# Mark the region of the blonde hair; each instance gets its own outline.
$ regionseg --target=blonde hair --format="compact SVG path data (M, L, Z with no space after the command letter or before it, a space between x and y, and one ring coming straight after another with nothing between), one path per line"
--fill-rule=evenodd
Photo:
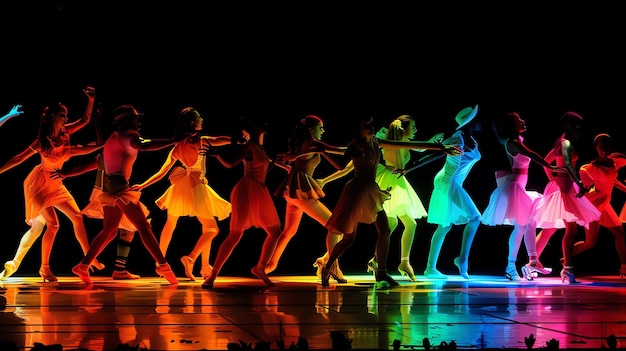
M409 115L401 115L390 123L386 138L389 140L401 140L413 121L413 118Z

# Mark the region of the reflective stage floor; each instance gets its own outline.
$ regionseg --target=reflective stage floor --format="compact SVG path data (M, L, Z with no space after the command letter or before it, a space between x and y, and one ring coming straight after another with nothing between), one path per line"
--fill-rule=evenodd
M271 350L279 350L277 340L283 340L286 350L294 342L294 349L304 349L304 342L298 343L298 337L304 338L310 350L338 349L339 339L334 344L330 334L339 335L354 350L377 349L393 349L394 339L401 343L400 349L423 349L422 342L426 337L434 347L454 341L459 349L512 348L526 349L525 340L532 334L536 340L533 348L545 348L551 340L559 341L560 349L600 348L607 345L607 336L617 336L617 349L626 346L626 281L617 276L580 276L578 285L563 284L557 276L540 277L532 281L511 282L499 276L472 276L470 280L451 275L447 281L425 279L421 275L415 284L394 276L402 285L386 290L377 289L371 275L348 275L349 283L321 287L316 276L272 276L276 286L266 289L259 280L243 277L219 277L213 290L201 289L201 279L193 282L181 277L179 286L172 286L160 277L145 277L132 281L122 281L94 275L94 284L88 287L73 276L59 277L59 283L42 283L39 277L11 277L0 283L0 342L12 342L20 349L28 349L36 343L62 345L63 349L114 350L125 344L137 349L162 350L225 350L242 342L254 348L261 342L269 342Z

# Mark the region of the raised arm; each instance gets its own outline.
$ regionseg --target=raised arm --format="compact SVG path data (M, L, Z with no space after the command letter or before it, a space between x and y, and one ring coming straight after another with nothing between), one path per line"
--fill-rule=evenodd
M81 118L73 122L69 123L65 125L67 133L72 134L85 126L90 122L92 115L95 98L96 95L94 87L88 86L82 91L88 98L87 105L83 114Z

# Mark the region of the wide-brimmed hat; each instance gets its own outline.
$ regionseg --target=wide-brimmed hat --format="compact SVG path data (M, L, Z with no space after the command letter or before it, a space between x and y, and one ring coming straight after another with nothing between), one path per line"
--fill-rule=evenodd
M132 104L125 104L116 108L113 112L115 121L122 121L130 118L134 118L145 115L142 113L137 112L137 111Z
M478 105L476 105L472 108L473 107L467 107L458 112L455 118L456 123L457 121L458 127L455 129L458 130L467 124L472 120L474 119L477 114L478 110Z

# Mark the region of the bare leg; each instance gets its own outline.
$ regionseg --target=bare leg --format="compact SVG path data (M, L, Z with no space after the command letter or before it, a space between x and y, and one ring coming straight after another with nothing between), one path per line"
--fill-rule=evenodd
M25 256L36 240L42 233L45 227L45 221L42 215L40 215L33 220L29 229L22 236L15 254L12 260L5 262L4 269L0 274L0 281L7 278L14 274L19 267Z
M213 268L210 274L205 280L202 285L203 288L212 288L214 282L223 266L227 260L230 256L233 250L239 242L243 234L243 229L235 229L231 228L229 234L225 239L220 246L215 259Z
M268 228L264 228L267 234L266 238L262 247L262 250L256 267L253 267L252 272L255 276L264 281L267 286L272 286L274 285L266 274L265 272L265 268L275 249L277 240L281 232L279 227L270 227Z
M575 242L573 248L573 256L580 254L582 252L594 247L597 243L598 236L599 232L599 228L600 226L598 221L593 221L595 222L589 223L589 229L585 228L585 240L581 241Z
M159 244L160 250L165 257L170 243L179 218L178 216L175 216L168 213L166 221L162 229L159 240Z
M301 207L297 206L295 203L288 200L286 206L284 227L277 240L276 248L265 269L265 273L270 273L275 270L282 255L287 245L296 233L304 212Z
M539 233L536 238L536 242L537 258L541 258L542 253L550 239L557 230L556 228L543 228Z
M469 277L467 272L468 268L470 250L477 230L480 224L480 219L476 218L468 222L464 227L462 240L460 254L458 258L458 265L456 258L455 261L459 269L460 275L467 279Z
M431 240L429 252L426 269L424 273L425 276L440 277L446 277L436 269L440 253L445 237L451 228L451 225L438 225L433 234Z

